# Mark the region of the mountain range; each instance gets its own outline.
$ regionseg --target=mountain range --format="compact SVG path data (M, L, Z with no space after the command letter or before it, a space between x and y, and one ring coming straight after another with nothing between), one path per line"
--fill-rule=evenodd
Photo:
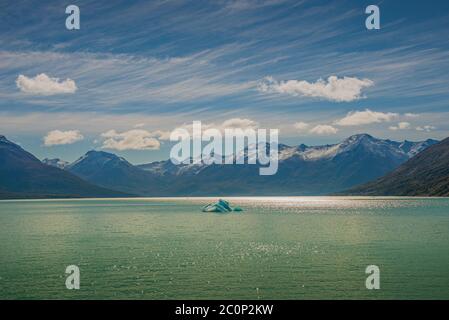
M352 189L344 193L355 195L392 195L415 196L449 196L449 137L441 142L430 147L421 153L418 154L389 174L374 181Z
M64 169L87 181L100 186L138 195L143 196L149 196L164 195L164 187L165 183L163 178L143 170L138 167L131 164L125 159L114 154L101 151L90 151L73 163L66 166Z
M270 176L259 176L258 166L250 165L215 165L195 164L179 166L175 166L169 161L156 162L139 166L141 168L156 175L163 176L169 183L167 193L177 195L190 195L194 196L207 195L321 195L343 190L375 179L391 171L418 153L437 142L436 140L429 140L418 142L403 141L399 142L377 139L367 134L357 134L337 144L321 146L307 146L303 144L298 146L279 145L279 169L276 175Z
M43 163L29 152L27 152L18 145L11 142L3 136L0 136L0 198L20 198L75 197L111 197L126 196L127 194L117 191L110 190L90 183L67 171Z
M359 134L350 137L337 144L318 146L309 146L302 144L298 146L279 145L279 168L277 174L270 176L259 176L259 165L227 165L215 164L207 165L203 163L175 165L169 160L139 165L133 165L123 158L111 153L100 151L90 151L72 163L57 159L45 159L41 162L36 158L2 136L0 140L0 198L13 197L22 194L29 196L123 196L127 195L148 196L170 196L279 195L325 195L351 189L358 185L362 185L386 175L410 160L416 158L426 149L438 143L435 139L416 142L406 141L400 142L378 139L366 134ZM247 157L243 151L235 157Z
M260 176L257 165L207 165L203 163L175 165L169 160L134 166L122 158L110 153L99 151L91 151L73 163L67 166L66 170L94 184L109 188L140 195L165 196L240 195L313 195L326 194L343 190L375 179L391 171L421 151L438 142L434 140L418 142L399 142L377 139L365 133L352 136L338 144L319 146L307 146L303 144L298 146L279 145L279 170L275 176Z

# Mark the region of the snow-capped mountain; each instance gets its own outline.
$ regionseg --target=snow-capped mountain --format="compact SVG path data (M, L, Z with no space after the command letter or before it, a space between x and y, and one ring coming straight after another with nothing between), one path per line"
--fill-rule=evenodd
M16 144L10 141L3 136L0 136L0 198L19 198L52 197L103 197L126 196L126 194L110 190L93 185L68 172L55 167L49 166L44 164L32 154L26 151Z
M100 186L110 188L124 192L140 195L155 195L164 190L164 183L160 176L154 175L150 172L145 171L133 165L123 158L111 153L100 151L90 151L65 168L67 170L85 180Z
M278 145L279 169L275 176L258 176L258 166L250 165L237 165L233 166L216 164L208 165L201 163L175 166L168 160L142 165L138 167L170 181L167 188L168 194L177 195L294 195L326 194L349 188L355 185L373 180L393 170L419 152L436 143L435 139L418 142L412 142L408 141L400 142L378 139L366 134L359 134L350 137L337 144L320 146L309 146L302 144L298 146L288 146L282 144ZM244 157L245 161L251 154L246 149L237 154L234 160Z
M392 172L374 181L353 188L341 194L380 196L449 196L449 137L439 143L427 148L400 166ZM409 149L413 151L419 149L420 145Z
M377 139L367 134L358 134L350 137L338 144L321 146L312 146L310 147L303 144L297 147L284 147L279 153L279 160L286 160L292 157L298 157L305 161L317 161L331 159L341 154L354 151L357 148L362 147L367 152L384 156L388 155L397 158L410 158L428 147L438 142L438 141L429 139L429 140L418 142L413 142L409 141L399 142L388 140Z
M425 141L415 142L408 141L400 142L378 139L366 134L358 134L352 136L337 144L318 146L309 146L302 144L298 146L288 146L284 144L279 144L278 149L278 158L280 162L287 161L294 159L309 162L330 160L342 154L354 152L358 149L363 149L364 152L395 159L399 161L404 161L432 145L439 142L431 139ZM165 161L160 161L147 164L139 165L139 167L154 174L165 175L175 175L191 173L197 174L208 165L202 163L174 165L170 160ZM257 145L252 145L237 153L234 157L234 162L243 158L247 162L249 157L254 157L255 153L248 152L248 149L253 150L257 150ZM266 150L271 151L267 143Z
M439 141L431 139L429 139L424 141L418 142L413 142L405 140L405 141L400 144L399 148L405 152L407 153L407 154L410 158L416 155L430 146L435 144Z
M259 176L259 165L230 165L198 163L175 165L169 160L136 166L130 163L124 158L111 153L91 150L70 165L58 159L45 159L43 163L17 145L0 136L0 197L33 196L115 196L120 195L165 196L278 195L318 195L339 192L376 179L392 171L411 158L438 142L434 140L416 142L406 141L400 142L378 139L366 134L353 135L338 144L319 146L309 146L302 144L298 146L289 146L281 144L278 146L279 166L278 172L271 176ZM236 155L232 160L248 160L248 156L253 157L251 150L246 149ZM275 152L275 150L266 145L267 152Z
M159 176L178 176L184 174L197 174L204 168L208 166L202 162L198 162L194 163L191 159L189 160L193 163L187 164L183 164L183 163L175 165L169 160L153 162L148 164L137 165L137 167L141 169L156 175Z

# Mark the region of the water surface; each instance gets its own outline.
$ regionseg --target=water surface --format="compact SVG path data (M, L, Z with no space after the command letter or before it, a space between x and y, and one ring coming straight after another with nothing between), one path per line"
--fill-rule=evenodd
M222 214L202 213L200 207L216 199L206 198L47 200L0 201L0 299L281 299L356 299L449 299L449 199L392 198L278 197L274 198L229 198L231 205L241 206L245 211L241 213ZM72 264L79 265L81 272L81 290L69 290L65 288L65 267ZM381 271L381 290L367 290L365 286L365 267L373 264L379 266Z

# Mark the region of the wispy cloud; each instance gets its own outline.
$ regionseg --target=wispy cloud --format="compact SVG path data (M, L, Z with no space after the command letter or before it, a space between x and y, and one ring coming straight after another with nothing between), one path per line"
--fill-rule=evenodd
M208 100L238 94L246 91L255 86L255 81L237 81L231 77L227 68L214 62L224 55L232 54L239 46L230 46L213 50L208 50L188 56L168 58L146 58L124 54L120 55L85 53L28 52L24 53L0 51L0 57L5 67L1 68L6 72L19 69L31 74L45 67L50 74L56 74L68 77L64 82L41 73L32 79L22 75L17 78L17 85L23 92L44 95L52 95L62 93L74 93L77 89L77 85L81 88L76 96L69 101L59 100L51 100L46 103L50 105L65 103L70 104L76 103L89 104L93 102L99 106L119 105L125 103L144 103L155 102L170 103ZM11 92L7 97L24 100L33 103L40 103L42 100L32 100L27 97L13 96ZM5 83L9 78L1 78L0 87L8 88L9 84ZM70 79L76 79L76 83Z
M214 129L224 135L226 129L240 129L244 130L249 129L256 129L260 126L258 122L247 118L232 118L219 122L201 122L201 132L205 131L209 129ZM173 131L177 131L182 132L187 131L191 137L197 138L199 137L194 137L195 133L193 130L193 126L192 123L184 123L183 125L175 127Z
M390 97L399 100L407 97L439 95L438 102L443 100L449 84L444 66L449 64L448 49L437 45L422 47L415 41L438 44L438 35L428 36L429 25L415 29L409 25L396 25L394 29L385 27L381 36L364 37L366 30L359 27L360 11L351 6L329 3L325 5L312 5L307 1L225 1L209 4L159 1L130 4L122 0L115 5L89 2L92 13L84 16L84 21L91 26L89 33L80 32L78 38L67 37L63 28L50 28L59 12L50 4L43 4L27 17L36 23L15 28L15 32L1 34L0 42L4 51L0 52L0 68L5 77L0 78L0 96L5 104L15 101L37 104L43 109L63 108L81 111L106 110L169 112L177 113L181 109L199 109L214 112L221 108L278 112L272 108L273 98L282 109L298 113L307 102L302 99L280 98L276 95L259 95L255 89L258 80L268 74L277 79L309 79L308 85L312 87L321 76L328 85L330 75L357 75L358 80L369 79L377 84L367 93L370 99ZM32 99L11 94L11 74L38 74L43 72L63 78L75 79L79 90L70 101L54 96L49 99ZM325 102L348 99L324 93L324 97L315 97L323 111L331 108ZM20 12L23 8L10 5L5 8L7 12ZM117 15L120 9L121 24L109 24ZM421 102L414 99L410 105L420 108ZM42 20L39 10L45 10L46 19ZM41 30L50 30L43 39ZM403 39L395 42L393 47L387 44L396 39ZM316 19L324 14L328 19ZM4 15L5 21L9 21L9 15ZM244 10L228 10L239 7ZM367 44L370 50L363 50Z
M6 132L38 132L40 136L55 128L77 128L86 135L97 135L112 128L119 134L129 131L135 124L146 123L134 129L166 131L195 119L220 126L228 118L250 119L267 127L281 127L281 133L309 138L315 134L308 132L320 124L335 127L339 137L367 129L373 134L399 136L407 134L410 138L426 136L429 129L434 137L447 135L449 71L449 45L445 38L449 21L438 3L431 7L432 18L420 19L425 13L415 16L393 9L383 23L381 32L369 32L363 26L364 11L354 1L317 3L308 0L176 1L134 1L118 0L113 3L79 0L79 6L90 9L82 11L82 29L76 33L69 33L63 27L60 6L53 0L30 6L26 3L7 1L0 11L0 58L0 128ZM43 73L50 79L58 77L58 84L72 78L77 88L76 94L26 94L15 84L19 74L31 79ZM259 80L268 74L273 77L262 94L258 89ZM401 121L410 122L413 130L387 130ZM310 127L282 126L299 118ZM371 111L388 115L366 115L366 109L376 107ZM337 139L336 134L325 139ZM415 117L405 115L414 112ZM120 14L120 23L115 22Z
M266 7L274 6L282 4L288 2L285 0L231 0L225 2L225 9L233 10L237 11L242 10L247 10Z
M217 127L222 130L225 129L255 129L260 125L255 121L250 119L242 118L233 118L226 120L221 124ZM214 126L214 124L209 124L208 127Z

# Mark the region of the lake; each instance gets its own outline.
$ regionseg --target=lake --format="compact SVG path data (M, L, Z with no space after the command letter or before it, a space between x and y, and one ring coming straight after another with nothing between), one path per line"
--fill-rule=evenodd
M345 299L449 299L449 198L419 198L283 197L254 197L250 198L226 198L231 204L241 206L244 211L226 214L202 213L201 207L217 198L173 198L43 200L0 201L0 299ZM80 290L68 290L65 286L65 267L77 264L81 273ZM367 290L365 268L369 265L377 265L380 269L380 290Z

